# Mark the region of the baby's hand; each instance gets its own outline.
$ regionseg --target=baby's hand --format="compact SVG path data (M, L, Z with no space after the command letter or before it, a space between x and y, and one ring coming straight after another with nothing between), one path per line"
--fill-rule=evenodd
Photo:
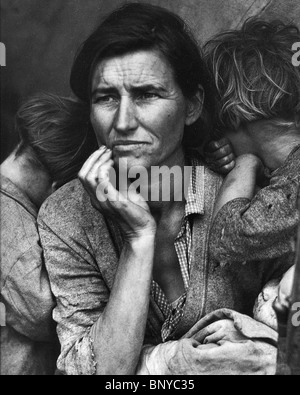
M235 155L232 146L230 142L226 137L218 141L213 141L208 144L205 148L205 152L204 153L208 163L210 164L213 170L221 174L227 175L235 166Z
M225 320L220 320L211 324L202 330L199 339L197 335L197 341L204 344L217 344L225 342L223 341L237 342L246 340L247 338L240 333L235 327L233 321L229 319L223 319Z

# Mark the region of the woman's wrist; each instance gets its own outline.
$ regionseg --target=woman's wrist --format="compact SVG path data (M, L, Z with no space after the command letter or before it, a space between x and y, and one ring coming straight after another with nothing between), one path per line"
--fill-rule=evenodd
M125 243L132 249L135 251L140 251L145 253L145 251L149 251L149 248L154 248L155 244L155 240L156 236L155 233L150 232L148 233L140 234L140 235L128 238Z

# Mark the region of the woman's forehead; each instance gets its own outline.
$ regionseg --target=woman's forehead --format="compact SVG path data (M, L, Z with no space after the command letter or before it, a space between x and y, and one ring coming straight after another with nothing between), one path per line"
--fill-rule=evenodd
M168 62L161 52L155 50L139 51L120 56L112 57L99 62L95 69L92 82L93 88L100 86L111 86L127 84L134 86L156 84L169 86L170 84L174 84L174 81L172 69Z

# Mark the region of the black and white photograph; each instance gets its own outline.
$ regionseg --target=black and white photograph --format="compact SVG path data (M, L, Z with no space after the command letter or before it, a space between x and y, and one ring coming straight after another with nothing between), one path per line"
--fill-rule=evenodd
M198 376L300 376L300 1L294 0L0 0L1 157L0 178L0 376L104 376L100 382L100 391L125 390L135 392L165 390L198 391L203 387Z

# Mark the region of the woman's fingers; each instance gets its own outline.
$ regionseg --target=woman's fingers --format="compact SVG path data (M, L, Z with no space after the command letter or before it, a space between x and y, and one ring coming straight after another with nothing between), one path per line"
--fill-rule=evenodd
M94 163L94 167L98 168L105 164L107 162L111 160L112 160L112 151L110 149L106 149L95 164Z
M247 339L240 331L235 328L234 321L228 319L225 320L221 320L216 323L217 325L212 325L208 327L207 333L210 333L203 341L204 344L215 343L221 344L221 342L228 341L234 342L243 341Z
M103 150L99 156L95 155L84 169L80 172L79 177L80 179L87 188L95 191L99 182L101 178L106 178L106 174L108 173L114 162L112 160L112 152L109 150Z
M203 329L194 337L198 342L203 344L204 340L209 336L215 333L220 330L220 321L217 321L209 325Z
M203 329L197 334L195 338L198 342L202 343L205 342L205 339L217 339L222 340L224 336L223 335L229 334L231 332L236 331L233 320L228 319L225 319L214 322Z
M90 170L99 159L104 152L106 151L106 147L104 146L98 149L100 150L95 151L86 161L81 169L79 173L79 177L80 179L84 179Z
M225 339L223 338L226 337L225 333L220 330L214 333L213 334L206 337L203 342L204 344L208 344L215 343L215 344Z
M107 161L103 163L96 166L93 170L93 177L98 185L104 183L111 182L115 183L116 182L115 178L112 173L114 162L112 159L108 159L112 157L110 156L109 156Z
M103 146L102 148L94 153L87 161L83 167L79 175L80 180L91 197L92 205L97 209L106 215L114 217L130 237L143 232L154 232L156 224L150 213L149 207L146 202L139 193L131 188L123 194L116 189L116 173L112 172L114 163L112 159L112 151Z
M106 208L107 213L115 218L124 225L128 235L132 235L136 234L140 231L154 232L156 228L155 222L150 212L149 207L145 200L137 193L129 192L126 196L115 189L111 183L105 183L97 188L97 198L105 202L101 204ZM105 184L105 189L102 188Z
M79 173L80 178L83 179L92 174L93 175L98 168L108 160L111 159L112 153L112 151L108 149L109 148L103 146L89 157L83 166Z
M105 150L95 163L92 165L86 177L87 180L93 183L96 182L98 185L98 181L102 178L100 177L105 177L107 172L111 167L112 156L112 152L109 150Z
M103 155L103 160L107 159L107 161L103 163L101 162L96 166L98 167L94 169L96 177L95 182L95 193L98 200L103 203L105 202L108 204L114 202L123 201L124 199L121 193L116 190L116 175L113 169L114 161L111 159L112 155L111 151L107 153L107 156Z
M103 203L116 203L120 202L124 200L123 196L117 191L110 181L108 173L108 169L106 175L104 175L105 169L101 169L102 174L96 189L96 195L98 200ZM114 206L118 207L120 205L116 204Z

